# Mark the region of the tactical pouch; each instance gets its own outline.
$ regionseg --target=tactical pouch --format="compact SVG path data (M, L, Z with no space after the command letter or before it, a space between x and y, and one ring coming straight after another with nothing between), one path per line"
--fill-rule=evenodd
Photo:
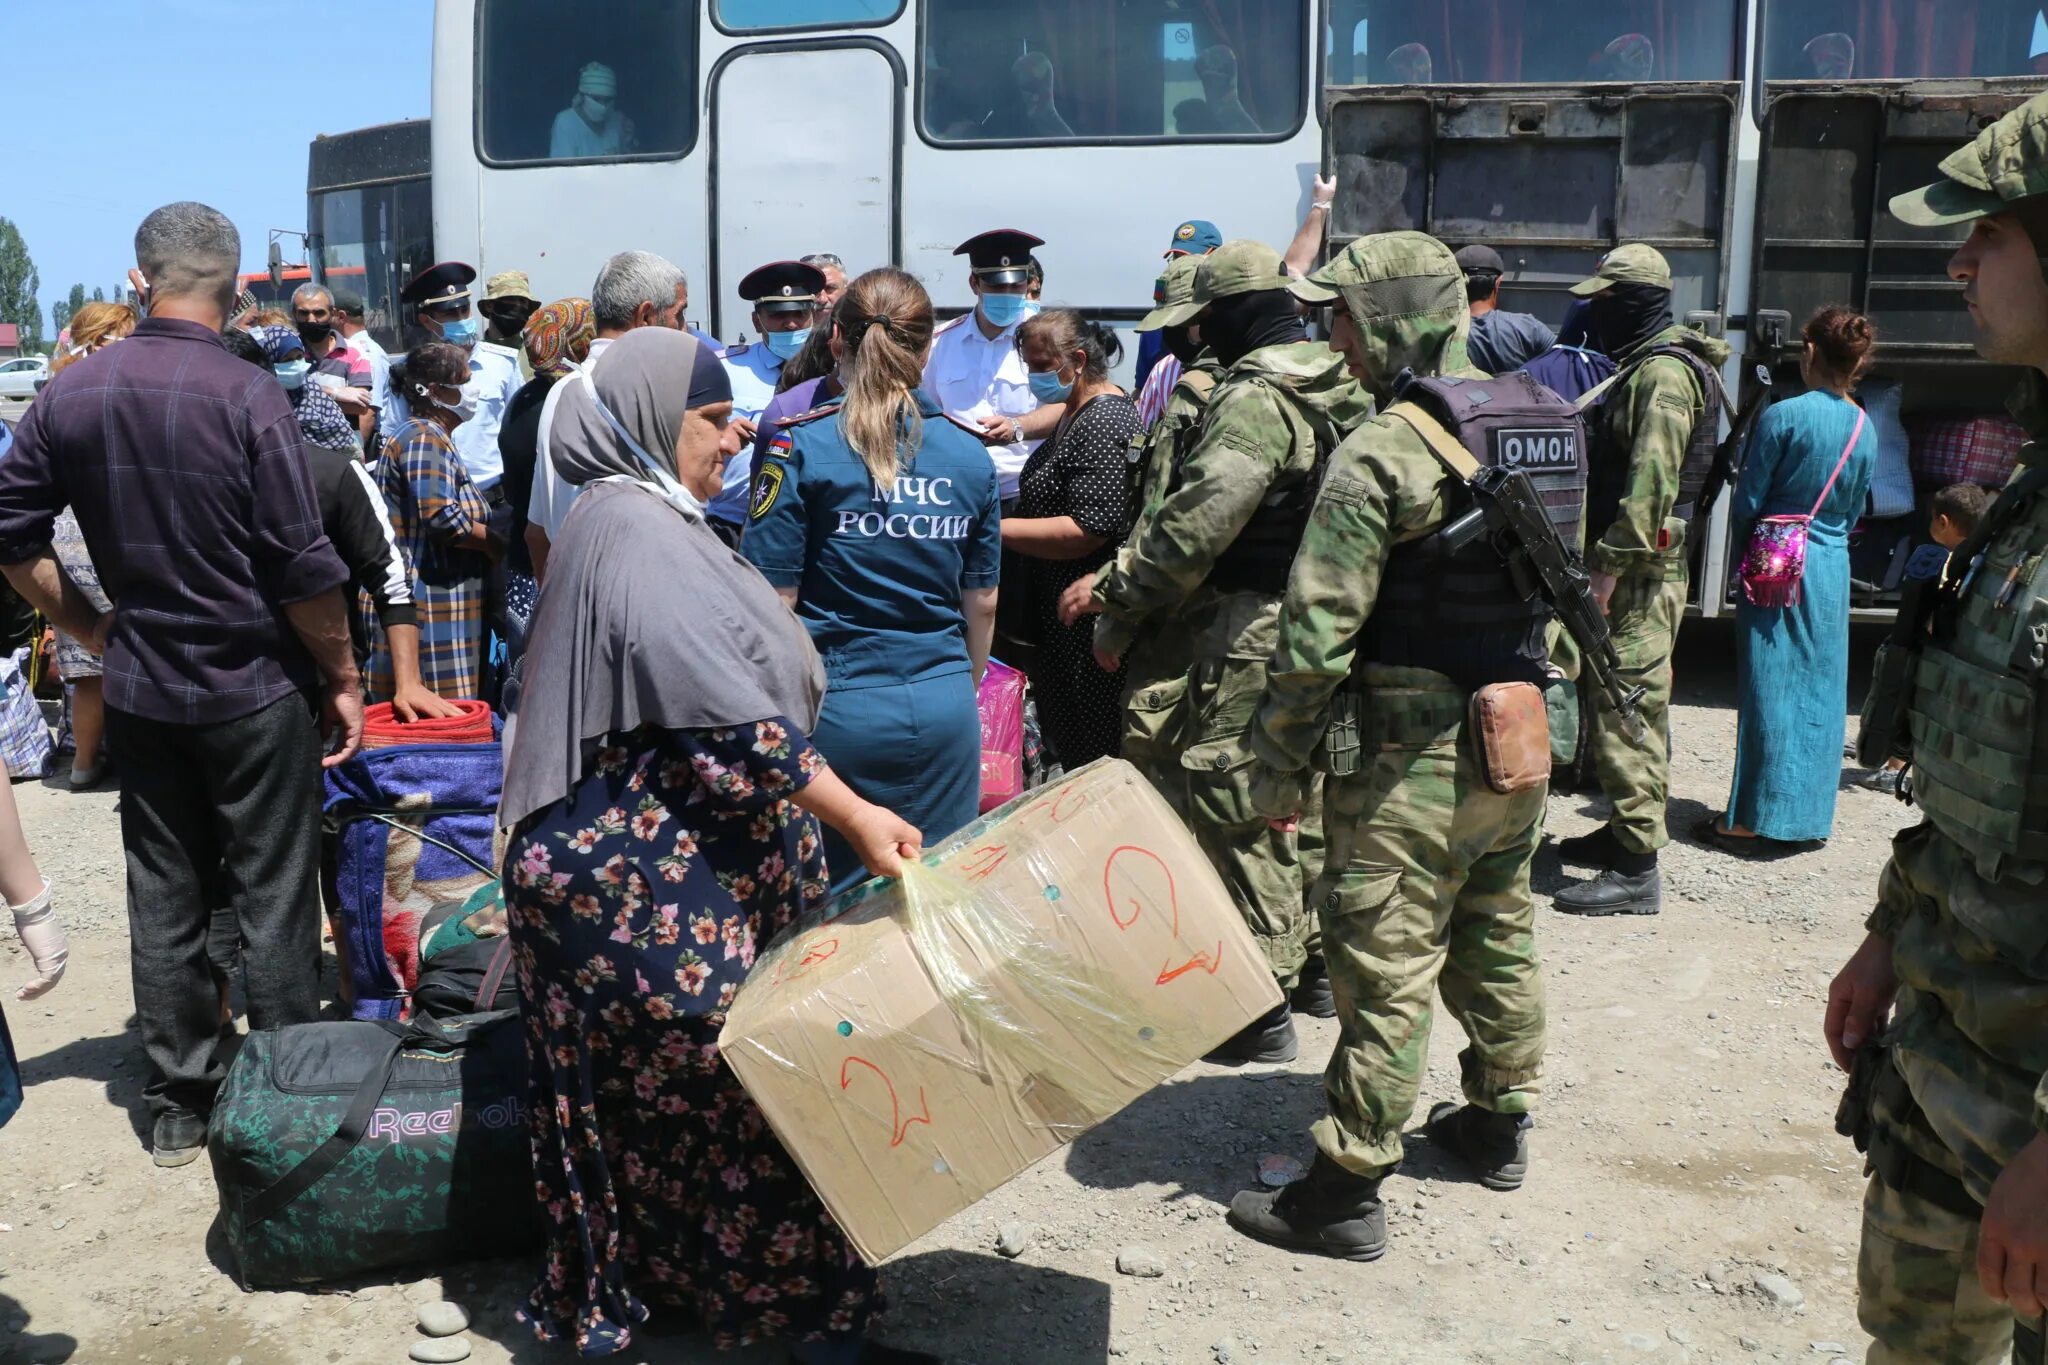
M1544 787L1549 780L1552 764L1547 709L1542 689L1528 682L1493 683L1476 691L1470 699L1467 729L1486 783L1496 794L1514 795Z
M1835 1115L1835 1132L1851 1139L1858 1153L1866 1152L1870 1145L1872 1125L1872 1097L1876 1080L1888 1063L1886 1048L1868 1043L1853 1055L1846 1088Z
M1362 741L1361 722L1361 699L1357 690L1347 687L1339 690L1330 701L1328 722L1323 739L1315 756L1317 768L1329 776L1342 778L1354 775L1360 770Z
M1911 692L1918 650L1893 639L1880 644L1873 664L1871 682L1860 715L1856 749L1857 763L1867 767L1879 767L1894 758L1911 756L1905 719Z

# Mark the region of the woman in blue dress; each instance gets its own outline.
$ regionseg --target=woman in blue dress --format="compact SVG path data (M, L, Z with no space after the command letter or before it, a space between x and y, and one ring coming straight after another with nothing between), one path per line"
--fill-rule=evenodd
M842 398L789 421L763 452L741 549L802 619L823 660L829 687L812 739L827 760L864 799L898 812L932 845L977 817L980 791L980 729L975 693L992 638L1001 547L999 488L993 461L978 437L951 421L919 385L935 322L925 288L901 270L884 267L854 280L839 302L831 345L846 387ZM837 891L865 876L851 850L828 829L825 860Z
M1850 395L1870 356L1876 335L1870 321L1844 306L1820 309L1805 325L1802 373L1808 392L1772 407L1760 420L1736 488L1732 516L1738 553L1759 517L1812 512L1799 603L1785 607L1758 607L1743 599L1736 611L1739 683L1737 758L1727 810L1695 829L1702 841L1731 852L1755 854L1827 839L1832 833L1847 705L1849 594L1848 535L1864 508L1877 447L1877 432L1867 420L1857 432L1860 409ZM1856 446L1842 459L1854 433Z

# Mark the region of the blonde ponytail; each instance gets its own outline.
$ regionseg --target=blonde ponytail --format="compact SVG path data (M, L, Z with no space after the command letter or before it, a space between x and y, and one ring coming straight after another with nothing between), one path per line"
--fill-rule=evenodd
M878 487L892 493L904 457L915 455L922 442L922 421L911 394L922 382L922 360L934 332L933 308L927 292L915 278L898 269L885 267L867 272L850 284L838 307L838 327L843 349L841 370L846 384L842 415L846 437Z

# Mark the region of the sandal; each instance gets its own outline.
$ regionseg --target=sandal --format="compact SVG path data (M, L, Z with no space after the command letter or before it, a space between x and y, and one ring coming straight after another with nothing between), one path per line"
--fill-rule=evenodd
M1726 812L1720 812L1709 816L1693 825L1690 832L1694 840L1703 845L1739 857L1752 858L1764 855L1772 841L1756 835L1736 835L1721 827Z

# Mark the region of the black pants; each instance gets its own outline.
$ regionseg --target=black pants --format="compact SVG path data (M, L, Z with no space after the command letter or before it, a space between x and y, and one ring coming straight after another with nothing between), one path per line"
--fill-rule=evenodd
M143 1042L153 1070L144 1095L154 1113L207 1113L224 1072L215 1050L221 1032L216 979L208 958L210 899L225 897L239 931L250 1022L257 1030L313 1021L318 1014L320 751L316 726L305 698L291 695L249 716L215 724L184 726L107 709L108 746L124 777L120 811L126 865L133 988Z

